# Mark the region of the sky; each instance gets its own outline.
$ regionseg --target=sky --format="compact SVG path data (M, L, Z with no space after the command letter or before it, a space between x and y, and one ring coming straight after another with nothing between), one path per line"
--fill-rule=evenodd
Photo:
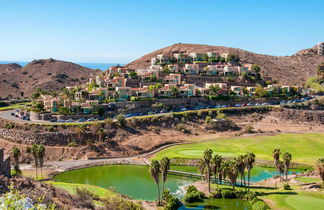
M324 0L310 0L306 1L294 0L233 0L229 1L217 0L87 0L0 0L0 61L29 61L42 58L51 58L76 62L127 63L150 52L179 42L234 47L258 53L282 56L293 54L302 49L309 48L324 40Z

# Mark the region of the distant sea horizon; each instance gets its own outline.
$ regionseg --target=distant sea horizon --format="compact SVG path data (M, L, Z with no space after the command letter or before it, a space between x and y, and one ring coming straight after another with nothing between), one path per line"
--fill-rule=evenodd
M119 63L81 63L75 62L75 63L88 68L95 69L99 69L103 71L107 70L109 67L113 66L118 65L118 64ZM24 66L30 62L22 61L0 61L0 65L1 64L16 63L22 66ZM125 65L123 64L119 64L119 65Z

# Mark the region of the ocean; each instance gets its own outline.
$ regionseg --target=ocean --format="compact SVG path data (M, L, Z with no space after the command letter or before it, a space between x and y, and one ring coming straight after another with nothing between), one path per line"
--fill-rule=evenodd
M112 66L117 65L117 63L76 63L78 64L85 67L93 69L98 69L103 70L103 71L108 69L108 68ZM19 64L19 65L23 66L29 63L30 62L14 61L0 61L0 64L15 63ZM123 64L118 64L121 65L125 65Z

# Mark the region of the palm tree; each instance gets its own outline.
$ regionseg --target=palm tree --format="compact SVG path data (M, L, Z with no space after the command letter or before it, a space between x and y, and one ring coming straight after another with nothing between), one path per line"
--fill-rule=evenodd
M212 170L214 175L215 183L217 184L217 188L218 190L217 174L220 170L221 165L222 161L222 156L221 156L217 154L216 153L212 160Z
M279 165L278 165L280 161L280 156L281 152L280 149L274 149L272 153L272 154L274 161L274 165L276 170L280 175L279 169Z
M240 155L235 159L236 161L236 165L237 163L238 170L240 174L241 182L241 187L243 184L243 179L244 181L244 185L246 188L245 179L245 170L246 166L245 157L244 155Z
M76 127L76 130L77 134L80 144L81 146L83 142L83 138L86 131L86 129L85 125L80 125Z
M238 169L237 162L233 160L229 162L229 166L227 172L227 174L232 185L233 189L234 190L235 190L235 186L238 175Z
M43 180L43 174L42 169L44 161L45 151L45 146L43 144L39 144L41 145L38 145L37 151L38 161L39 159L39 164L41 171L41 177Z
M223 161L221 164L219 176L220 180L220 184L223 178L224 181L224 184L226 184L226 179L225 181L227 173L227 172L229 168L229 160L225 160L227 161Z
M103 143L104 139L104 129L102 128L101 127L97 133L99 143L100 142L102 141Z
M202 175L202 181L204 179L205 173L205 164L203 160L201 158L198 162L198 166L199 170Z
M22 174L21 173L19 166L19 158L21 154L21 152L19 148L15 146L12 149L12 154L14 158L15 164L14 168L16 175Z
M282 176L284 173L284 165L283 161L279 161L278 164L278 168L280 179L281 182L282 180Z
M203 158L207 171L207 176L208 188L209 193L210 191L210 169L211 169L210 164L212 157L212 153L214 152L210 149L206 149L204 153Z
M157 186L158 200L158 205L160 205L160 193L159 182L160 166L159 162L156 160L152 160L150 168L151 177L152 176Z
M245 160L246 166L248 173L248 187L250 187L250 173L253 167L255 160L255 154L252 152L247 152L246 157L245 155Z
M39 166L38 157L38 146L35 144L33 144L31 150L34 160L36 173L36 179L38 179L38 164Z
M164 191L165 183L167 179L167 175L168 171L170 168L170 159L166 157L163 157L160 164L161 166L162 182L162 194Z
M317 160L316 165L316 169L323 183L324 183L324 158L321 158Z
M285 152L283 155L284 170L286 182L288 183L288 177L287 179L288 175L288 172L292 158L292 156L289 152Z

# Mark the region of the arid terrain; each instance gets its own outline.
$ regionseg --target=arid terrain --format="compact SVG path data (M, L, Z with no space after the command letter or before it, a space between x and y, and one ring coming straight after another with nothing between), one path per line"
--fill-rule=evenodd
M10 64L0 64L0 97L6 97L9 95L16 96L14 97L28 96L38 88L45 90L56 91L68 86L78 85L83 84L87 82L89 78L101 72L100 70L95 70L91 69L69 62L62 61L51 59L44 59L42 60L36 60L31 62L23 67L19 65L14 63Z

